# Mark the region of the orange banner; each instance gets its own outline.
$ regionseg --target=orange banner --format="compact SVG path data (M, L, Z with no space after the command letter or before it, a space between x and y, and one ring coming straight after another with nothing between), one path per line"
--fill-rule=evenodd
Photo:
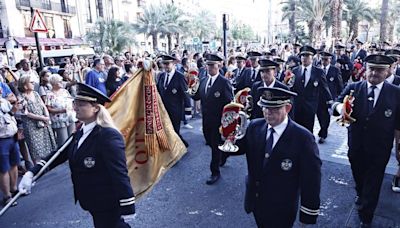
M113 101L106 106L116 125L120 130L124 137L126 145L126 155L129 175L136 197L139 198L149 191L166 172L169 168L175 164L187 151L185 146L179 137L175 132L167 112L158 93L152 72L140 68L111 98Z

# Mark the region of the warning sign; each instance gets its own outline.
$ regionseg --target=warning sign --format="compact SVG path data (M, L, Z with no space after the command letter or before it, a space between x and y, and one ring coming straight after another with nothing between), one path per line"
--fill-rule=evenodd
M29 26L31 32L42 32L47 33L48 31L48 30L42 16L38 10L35 10L35 11L30 24L30 28Z

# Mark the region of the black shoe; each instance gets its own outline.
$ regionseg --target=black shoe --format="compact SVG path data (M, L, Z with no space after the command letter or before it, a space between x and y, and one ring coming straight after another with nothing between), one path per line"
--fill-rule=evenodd
M211 185L218 181L220 177L220 175L214 175L210 176L206 182L207 185Z
M362 228L371 228L371 223L367 223L361 222L360 223L359 227Z
M227 160L228 156L224 155L222 155L221 158L219 166L222 167L224 166Z
M400 177L398 176L394 176L393 180L392 181L392 191L398 193L400 193Z
M320 137L318 141L319 144L321 144L325 143L326 139L322 137Z

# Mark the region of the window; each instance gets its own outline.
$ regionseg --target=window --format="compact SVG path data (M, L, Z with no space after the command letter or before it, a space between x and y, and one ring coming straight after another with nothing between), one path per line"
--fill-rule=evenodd
M104 13L103 2L102 0L96 0L96 4L97 8L96 6L97 10L96 9L97 13L97 17L101 17L102 18L104 17Z
M140 7L144 7L145 5L145 0L137 0L137 6Z
M63 19L64 23L64 34L65 38L72 38L72 33L70 23L71 22L67 19Z
M2 26L1 19L0 21L0 38L4 38L4 36Z
M87 23L92 23L92 19L91 8L91 0L88 0L87 3L87 8L86 6L87 12L86 19Z
M48 16L44 16L44 21L45 19L46 26L48 30L48 33L46 34L47 38L55 38L55 34L54 27L53 17Z
M51 4L50 0L41 0L41 4L43 9L50 10L51 10Z
M24 14L24 26L25 36L28 37L33 37L34 35L34 33L30 31L29 26L30 28L31 16L30 14Z

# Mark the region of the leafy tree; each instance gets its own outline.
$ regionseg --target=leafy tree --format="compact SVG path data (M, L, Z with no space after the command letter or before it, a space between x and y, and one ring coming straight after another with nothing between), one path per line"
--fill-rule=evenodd
M208 40L215 36L217 29L216 22L215 24L216 18L216 16L211 13L212 12L205 10L203 10L192 16L192 20L189 23L189 27L191 28L191 32L190 30L191 35L195 37L199 37L201 41Z
M374 19L374 11L370 8L368 7L366 3L361 0L344 0L345 6L345 7L343 11L343 17L349 26L349 34L351 35L350 40L352 41L356 38L358 37L358 29L360 21L364 19L372 22Z
M121 52L131 45L136 43L134 39L131 38L135 36L131 27L126 23L121 21L113 20L108 21L102 20L98 20L95 24L93 28L88 32L86 36L87 40L95 46L95 50L100 53L107 53L113 55Z

